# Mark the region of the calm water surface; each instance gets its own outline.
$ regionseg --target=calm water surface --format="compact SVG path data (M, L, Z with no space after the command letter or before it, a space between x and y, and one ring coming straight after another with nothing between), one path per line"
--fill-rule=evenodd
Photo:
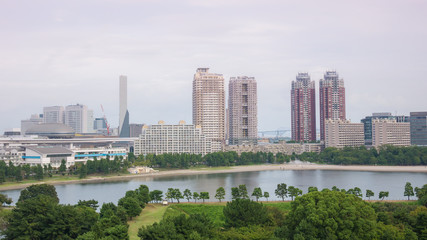
M403 196L404 188L406 182L411 182L413 187L420 187L427 183L427 173L421 173L371 172L357 171L306 170L303 171L293 170L273 170L267 171L232 173L204 174L181 176L170 176L142 177L124 181L116 182L74 184L60 185L55 185L61 204L75 204L80 200L85 200L96 199L99 203L110 202L117 203L118 199L124 196L126 191L137 189L139 185L144 184L148 186L150 190L161 190L165 193L168 188L178 188L182 191L187 188L194 192L208 191L210 194L210 201L216 201L214 197L216 189L221 186L225 188L227 201L231 199L231 187L236 187L241 184L246 184L250 196L255 187L261 187L262 191L266 191L270 193L270 200L277 200L274 191L279 183L285 183L289 186L295 186L302 189L305 194L309 186L316 186L320 190L324 188L330 188L334 186L347 189L357 187L361 188L365 196L366 189L373 190L376 196L370 199L378 199L378 195L379 191L390 191L389 199L398 200L408 199ZM15 204L19 196L21 190L1 191L12 198Z

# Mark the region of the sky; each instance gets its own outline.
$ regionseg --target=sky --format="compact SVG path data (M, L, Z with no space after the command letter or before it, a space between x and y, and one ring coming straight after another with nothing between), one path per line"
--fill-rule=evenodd
M44 106L83 104L94 110L95 117L102 117L101 103L111 127L117 127L119 119L119 75L128 76L128 107L131 123L155 124L160 120L175 124L180 120L192 123L192 80L197 67L209 67L211 72L224 74L227 92L229 78L235 76L254 76L258 83L258 130L290 129L291 121L290 91L291 84L298 72L308 72L318 88L318 82L326 70L336 70L345 83L347 119L356 122L374 112L389 112L408 115L412 111L427 111L427 0L363 0L359 1L277 0L164 0L160 1L146 0L0 0L0 133L11 128L19 128L21 119L28 119L33 113L42 113ZM315 97L318 103L318 89Z

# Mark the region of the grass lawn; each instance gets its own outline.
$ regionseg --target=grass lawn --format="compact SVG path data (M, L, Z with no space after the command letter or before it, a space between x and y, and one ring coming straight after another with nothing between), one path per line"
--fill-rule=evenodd
M128 233L129 233L130 240L139 240L138 235L137 237L138 231L138 230L141 226L150 225L161 220L168 207L167 206L163 206L160 204L147 204L140 215L139 216L134 218L130 221L128 221L129 227Z

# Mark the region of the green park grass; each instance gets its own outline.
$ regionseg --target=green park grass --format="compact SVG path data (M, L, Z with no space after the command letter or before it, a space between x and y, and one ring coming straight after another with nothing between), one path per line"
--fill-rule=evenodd
M150 225L161 220L168 207L169 206L163 206L160 204L147 204L140 215L136 217L129 221L128 220L129 228L128 232L129 234L130 240L139 240L138 235L137 237L138 231L138 229L143 226Z

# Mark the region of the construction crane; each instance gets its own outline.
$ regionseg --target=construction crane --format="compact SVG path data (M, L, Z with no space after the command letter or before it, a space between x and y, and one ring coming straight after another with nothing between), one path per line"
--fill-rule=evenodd
M102 111L103 115L103 118L105 122L107 129L107 134L108 136L110 135L109 128L110 130L110 126L107 120L104 109L102 103L101 106Z

